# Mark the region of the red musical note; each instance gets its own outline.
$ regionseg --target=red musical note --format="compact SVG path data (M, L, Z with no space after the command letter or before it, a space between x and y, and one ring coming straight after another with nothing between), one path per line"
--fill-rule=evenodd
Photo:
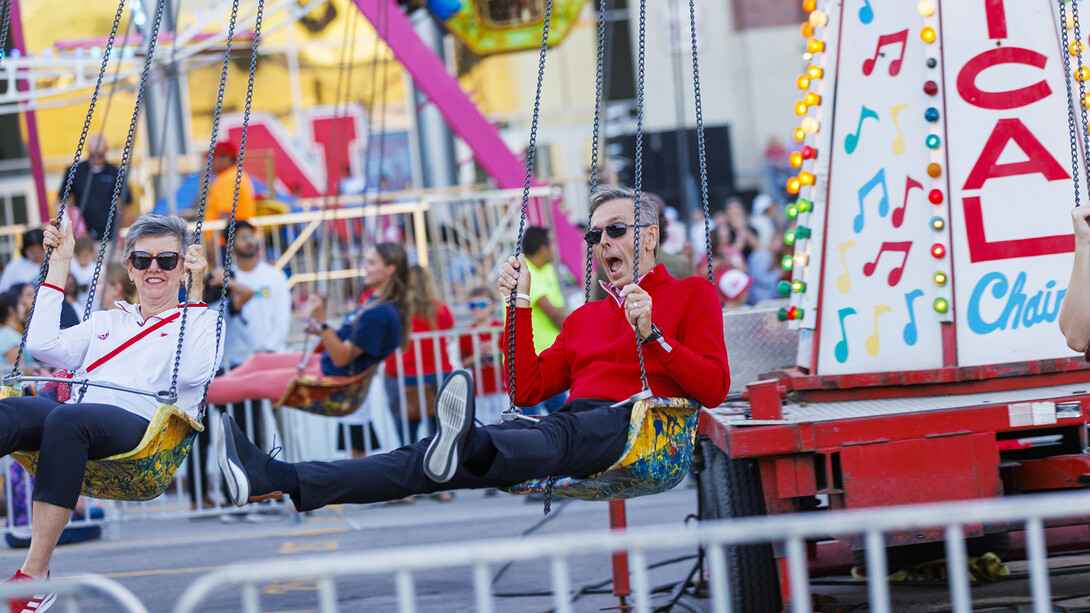
M902 31L890 34L880 35L878 41L874 57L865 60L862 69L864 75L869 76L874 70L877 58L882 55L881 49L885 46L895 44L901 44L900 56L896 59L891 61L889 68L889 76L897 76L901 68L906 47L909 30L907 28Z
M898 228L902 225L910 191L917 188L922 191L923 187L922 184L910 177L906 176L906 184L904 197L904 201L901 207L894 209L891 218L893 227Z
M872 276L883 253L888 252L904 254L904 258L901 264L890 271L887 281L890 287L896 286L900 280L907 262L909 251L912 245L912 241L903 241L899 242L883 242L877 255L873 262L864 263L863 272L865 276Z

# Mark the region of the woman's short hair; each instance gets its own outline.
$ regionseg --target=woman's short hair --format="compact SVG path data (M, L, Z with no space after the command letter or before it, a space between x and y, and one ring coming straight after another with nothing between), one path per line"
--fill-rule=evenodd
M135 248L135 244L139 239L150 237L173 236L177 239L180 245L180 255L184 255L188 248L190 238L186 222L179 217L154 214L146 214L137 218L130 227L125 238L125 248L122 261L128 261Z
M603 184L598 187L591 196L589 207L589 211L591 215L602 205L607 202L620 199L635 200L635 193L633 189L620 187L615 185ZM658 208L647 196L645 192L641 194L639 206L641 224L658 226L659 220Z

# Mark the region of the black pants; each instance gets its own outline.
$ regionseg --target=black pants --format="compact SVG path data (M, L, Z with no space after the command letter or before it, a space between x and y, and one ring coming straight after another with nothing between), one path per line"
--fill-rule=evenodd
M45 398L31 396L0 399L0 457L14 452L40 450L33 499L69 509L74 508L80 494L87 461L100 459L131 450L139 444L149 423L146 419L119 407L102 404L65 404Z
M577 399L567 403L558 411L534 423L521 420L477 428L466 448L462 464L449 482L440 484L428 479L423 470L423 456L432 438L428 438L385 454L334 462L308 462L295 464L300 484L300 499L295 503L298 510L305 511L336 503L367 503L398 499L411 495L458 489L507 487L529 479L550 476L586 476L605 470L620 457L626 442L631 407L611 407L612 401ZM481 458L494 458L481 470Z

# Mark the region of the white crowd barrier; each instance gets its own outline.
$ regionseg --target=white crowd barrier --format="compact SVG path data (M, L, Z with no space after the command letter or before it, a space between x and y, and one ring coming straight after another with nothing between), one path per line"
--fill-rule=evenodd
M86 575L52 582L48 587L49 591L57 593L58 599L65 599L64 610L74 613L82 611L110 611L118 613L148 613L147 608L138 600L136 596L112 579L95 575ZM0 584L0 602L6 603L8 598L30 596L41 592L43 585L38 583Z
M694 527L672 525L619 531L607 531L376 551L355 555L330 555L263 565L219 570L200 577L179 599L175 613L195 612L212 593L230 588L241 590L241 610L247 613L261 612L260 587L268 582L305 577L317 580L317 604L319 613L338 612L336 578L362 575L389 576L391 590L397 595L399 613L415 612L417 587L427 585L427 571L441 568L470 567L477 612L488 613L498 611L490 582L491 570L512 561L541 560L551 574L553 605L558 613L573 612L569 561L576 556L628 551L634 611L650 613L652 586L648 578L648 554L666 549L701 547L706 551L710 592L710 610L714 613L749 613L733 608L727 573L734 572L727 549L734 546L777 542L785 546L792 599L789 610L795 613L813 612L806 557L806 540L824 540L829 534L864 535L868 568L869 612L891 613L890 588L886 575L885 534L896 530L938 528L945 529L949 589L953 613L972 612L964 535L964 528L984 523L1024 522L1027 539L1029 579L1033 613L1053 612L1044 535L1045 520L1082 516L1090 503L1090 493L1076 492L924 505L758 517L700 523Z

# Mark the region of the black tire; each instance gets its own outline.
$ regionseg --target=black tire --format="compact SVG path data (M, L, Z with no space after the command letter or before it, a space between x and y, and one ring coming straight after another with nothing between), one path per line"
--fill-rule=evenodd
M941 541L890 547L886 548L887 569L890 574L922 563L946 558L945 543ZM999 532L966 539L966 552L968 557L975 557L990 552L1002 557L1011 550L1011 538L1008 532ZM866 574L865 550L853 550L853 563L860 573Z
M703 519L711 520L766 515L764 500L757 461L750 459L731 459L710 441L700 440L700 449L704 457L704 469L700 479L700 502ZM728 566L727 579L732 601L733 610L748 613L780 613L783 609L776 566L771 544L725 546L724 551Z

